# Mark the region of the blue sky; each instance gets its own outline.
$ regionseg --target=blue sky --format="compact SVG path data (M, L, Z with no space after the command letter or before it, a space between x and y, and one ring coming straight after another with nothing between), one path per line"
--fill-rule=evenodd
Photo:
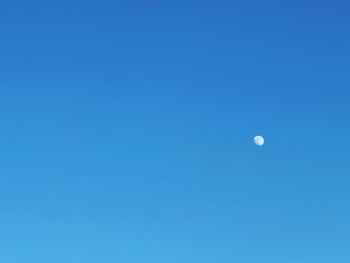
M195 263L229 262L252 263L303 263L350 262L350 224L350 152L350 98L349 83L350 35L349 4L345 1L169 1L23 1L4 1L0 2L0 124L0 231L0 262L56 262ZM265 145L258 148L253 142L253 136L264 135Z

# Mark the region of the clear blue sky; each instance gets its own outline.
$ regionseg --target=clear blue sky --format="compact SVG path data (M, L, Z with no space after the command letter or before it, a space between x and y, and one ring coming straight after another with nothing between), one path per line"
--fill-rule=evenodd
M350 25L348 1L181 1L68 1L13 1L3 0L0 4L0 179L0 261L8 263L74 263L79 262L122 263L257 263L350 263L350 138L350 79ZM265 136L265 145L257 148L252 138L259 134Z

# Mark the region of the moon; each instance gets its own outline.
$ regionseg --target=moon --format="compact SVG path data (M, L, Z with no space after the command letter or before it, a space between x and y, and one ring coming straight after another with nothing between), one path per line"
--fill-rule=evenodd
M264 138L261 136L255 136L254 139L254 143L259 146L262 146L264 143Z

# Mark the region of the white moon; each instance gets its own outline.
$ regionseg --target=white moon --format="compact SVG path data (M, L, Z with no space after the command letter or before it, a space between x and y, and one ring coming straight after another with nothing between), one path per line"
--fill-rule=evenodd
M262 146L264 143L264 138L261 136L255 136L254 139L254 143L259 146Z

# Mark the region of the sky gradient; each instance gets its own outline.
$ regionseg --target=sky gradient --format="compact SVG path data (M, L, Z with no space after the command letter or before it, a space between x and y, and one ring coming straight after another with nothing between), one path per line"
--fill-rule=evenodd
M201 1L71 1L67 0L45 1L3 0L0 4L0 179L0 262L66 263L89 262L112 263L233 263L350 263L350 105L349 73L350 49L350 35L349 2L345 1ZM257 147L253 141L255 135L265 136L265 146Z

